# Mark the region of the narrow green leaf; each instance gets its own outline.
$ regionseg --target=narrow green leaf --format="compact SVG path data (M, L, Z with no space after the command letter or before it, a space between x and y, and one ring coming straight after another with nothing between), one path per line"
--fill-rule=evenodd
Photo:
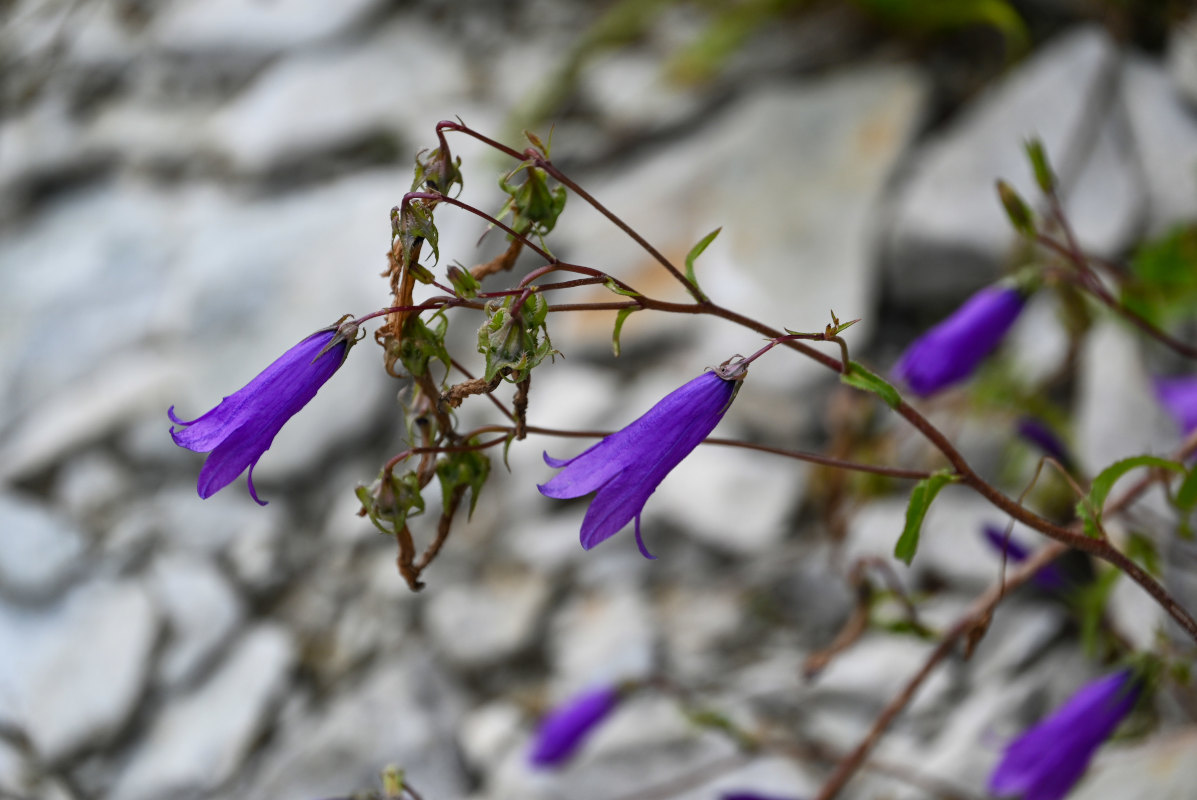
M613 333L613 352L615 357L619 357L621 353L621 345L620 341L621 331L625 321L632 312L639 310L638 307L629 307L618 310L616 318Z
M951 471L941 470L927 478L918 482L912 491L907 510L904 529L895 547L894 556L909 565L917 551L922 523L931 504L942 488L949 483L953 482L958 478Z
M1037 183L1041 190L1046 194L1053 191L1057 182L1056 177L1051 167L1042 141L1035 137L1026 141L1024 145Z
M1193 468L1186 476L1179 488L1175 498L1175 503L1178 508L1183 511L1188 512L1192 511L1197 505L1197 468Z
M1100 535L1102 510L1112 488L1119 479L1132 470L1142 467L1150 467L1167 469L1184 473L1186 468L1178 462L1149 455L1142 455L1121 460L1107 467L1093 480L1088 496L1078 502L1076 510L1083 523L1084 532L1089 536L1097 539Z
M841 381L846 384L862 390L871 392L879 396L892 408L897 408L902 402L900 394L893 386L855 361L851 361L847 372L841 374Z
M710 232L702 239L690 250L685 259L685 270L687 279L696 287L699 285L695 273L694 264L696 260L715 239L721 233L721 227ZM705 293L703 296L705 300Z
M614 279L609 279L604 283L604 287L613 292L620 295L630 297L641 297L640 293L630 290L622 288L615 283Z

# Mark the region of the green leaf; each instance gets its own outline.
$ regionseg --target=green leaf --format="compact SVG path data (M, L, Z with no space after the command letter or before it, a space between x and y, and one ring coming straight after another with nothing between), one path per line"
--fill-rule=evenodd
M871 392L879 396L892 408L897 408L902 402L900 394L893 386L855 361L851 361L847 372L841 374L841 381L846 384L862 390Z
M633 290L625 289L616 284L613 278L610 278L604 282L604 287L616 294L629 297L640 297L641 294Z
M895 547L894 556L910 565L918 547L921 527L928 509L937 495L944 486L959 478L949 470L941 470L918 482L912 491L906 514L905 527Z
M1082 519L1085 534L1094 538L1099 538L1101 534L1101 518L1102 510L1110 492L1117 481L1131 470L1142 467L1162 468L1185 473L1185 467L1178 462L1149 455L1142 455L1121 460L1107 467L1093 480L1088 496L1079 501L1076 508L1077 515Z
M1042 141L1033 137L1025 142L1024 147L1031 164L1034 176L1039 187L1045 194L1052 192L1057 184L1056 177L1051 167Z
M442 490L442 507L445 514L452 514L454 510L452 499L459 489L464 488L470 496L469 514L472 515L482 488L489 476L490 468L490 460L482 451L472 450L445 454L437 463L436 471ZM479 441L475 438L468 440L467 444L476 445Z
M1174 228L1159 238L1142 244L1132 256L1130 274L1124 282L1121 300L1124 305L1141 316L1158 325L1197 316L1197 225L1190 224Z
M1018 233L1028 237L1034 237L1036 233L1034 218L1030 208L1013 187L1004 180L998 180L997 185L998 194L1007 215L1012 225Z
M1175 497L1175 504L1179 510L1190 512L1197 506L1197 467L1188 472L1180 486Z
M1080 627L1080 634L1083 648L1087 654L1094 655L1102 650L1099 645L1099 638L1110 594L1122 573L1118 568L1099 569L1095 580L1079 589L1074 596Z
M613 352L615 357L619 357L621 353L620 337L622 328L629 315L640 308L636 307L628 307L618 310L616 318L613 333Z
M685 259L685 271L687 279L697 288L699 285L695 273L694 264L696 260L707 248L721 232L721 227L710 232L702 239L690 250ZM702 293L700 288L699 293L704 301L707 297Z

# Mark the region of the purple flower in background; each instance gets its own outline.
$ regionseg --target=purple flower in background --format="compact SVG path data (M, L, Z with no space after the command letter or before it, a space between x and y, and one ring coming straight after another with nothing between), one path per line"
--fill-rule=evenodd
M1030 556L1030 549L1012 536L1007 537L1005 529L987 524L982 529L985 539L999 554L1004 552L1010 562L1021 563ZM1069 587L1070 582L1056 564L1050 563L1038 570L1031 578L1031 582L1046 591L1053 592L1063 591Z
M544 496L560 499L570 499L597 492L584 518L580 535L582 547L589 549L613 535L634 519L636 541L644 557L653 558L643 543L640 530L640 515L647 500L670 471L675 467L712 431L724 415L736 393L738 378L725 379L717 372L707 372L666 396L644 415L572 459L560 460L544 454L545 462L563 470L538 489Z
M1018 289L1004 286L990 286L976 293L951 315L917 339L909 346L894 369L894 374L903 381L919 396L928 396L968 377L986 356L995 349L1019 315L1026 300Z
M537 731L529 759L532 765L540 767L550 767L558 765L567 760L578 750L585 740L616 706L621 696L617 688L608 686L590 690L574 697L551 712L543 719Z
M1067 469L1071 467L1072 459L1069 451L1060 439L1048 425L1039 419L1027 416L1020 419L1017 424L1016 429L1019 436L1037 447L1046 455L1054 459Z
M989 783L990 793L1003 798L1017 797L1023 800L1061 800L1082 776L1096 750L1114 731L1135 705L1141 689L1140 680L1129 670L1122 670L1086 685L1050 716L1025 732L1008 746Z
M184 427L176 431L172 426L171 435L177 445L193 451L210 453L199 473L197 489L200 498L207 498L230 483L248 468L248 488L253 499L261 505L267 504L258 497L251 478L253 468L286 422L308 403L340 367L354 342L358 324L351 320L314 333L291 348L237 392L226 397L213 409L195 420L185 421L175 415L173 406L167 411L172 423Z
M1186 436L1197 428L1197 377L1183 377L1181 378L1159 378L1155 380L1155 389L1157 398L1174 419Z

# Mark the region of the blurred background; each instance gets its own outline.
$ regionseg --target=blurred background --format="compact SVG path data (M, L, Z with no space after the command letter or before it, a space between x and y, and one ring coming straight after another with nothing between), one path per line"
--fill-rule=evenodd
M1189 228L1197 213L1197 20L1186 2L1110 0L806 0L471 0L412 2L377 0L7 0L0 16L0 797L64 800L234 797L305 800L373 788L384 765L398 763L425 798L711 798L728 789L808 796L935 645L894 614L809 680L802 662L833 639L853 610L855 558L889 554L905 513L906 484L855 479L740 450L699 448L647 504L643 530L657 561L644 561L627 532L586 553L576 539L585 504L548 501L534 487L551 475L539 455L573 456L583 444L533 437L512 447L510 475L497 464L471 523L457 528L417 595L396 574L394 542L357 517L354 490L404 445L393 380L370 339L279 436L254 473L264 509L237 482L203 502L194 489L202 457L172 445L165 408L193 419L314 329L388 305L389 213L409 187L416 151L435 146L434 122L453 118L522 149L522 128L552 136L552 160L677 262L712 228L724 229L697 265L707 293L776 327L821 331L830 311L863 321L847 334L855 355L885 373L906 343L977 289L1036 256L1018 245L992 189L999 176L1041 206L1021 145L1040 136L1060 175L1065 204L1087 249L1120 261L1164 240L1176 274L1197 274ZM1063 421L1085 472L1126 454L1173 447L1178 432L1154 405L1147 370L1176 369L1119 325L1088 319L1081 339L1052 303L1031 304L1007 352L970 387L927 406L979 468L1016 495L1039 455L1012 434L1025 411ZM955 657L936 672L877 755L934 780L869 769L848 788L851 798L979 797L1004 741L1099 671L1081 652L1074 613L1053 599L1022 592L1005 603L972 661ZM759 347L758 337L726 325L635 314L623 330L621 359L611 357L611 313L562 318L551 331L564 358L536 373L528 419L546 427L619 428L705 367ZM800 360L776 352L760 362L717 434L913 467L937 463L873 403ZM539 714L589 685L662 677L744 726L784 731L805 755L740 758L727 738L691 725L668 692L638 693L563 770L537 773L526 764L527 741ZM922 625L945 628L999 572L979 529L1005 521L971 494L946 491L932 512L913 568L892 562L896 580L922 600ZM1076 798L1191 797L1197 734L1178 726L1105 755ZM667 275L574 197L550 240L557 254L668 297ZM502 245L473 218L439 209L441 263L478 264ZM496 211L506 160L458 136L467 200ZM1137 644L1154 642L1160 616L1133 587L1115 586L1110 623ZM453 335L467 354L480 320L462 315ZM1034 387L1064 369L1068 385L1044 401Z

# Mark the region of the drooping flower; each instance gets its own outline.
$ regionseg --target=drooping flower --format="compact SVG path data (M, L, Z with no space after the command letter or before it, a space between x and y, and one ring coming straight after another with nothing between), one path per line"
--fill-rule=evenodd
M572 698L549 713L540 723L529 756L530 764L539 767L553 767L565 762L577 751L592 732L615 708L621 697L619 689L611 685L589 690Z
M1025 303L1025 296L1017 288L995 284L977 292L950 316L915 340L907 349L894 368L894 374L901 379L919 396L928 396L968 377L997 346L1016 320Z
M661 482L717 425L730 405L744 374L724 365L720 370L705 373L669 394L642 416L621 430L610 435L574 458L562 460L543 454L546 464L563 470L538 489L546 496L558 499L570 499L597 492L583 520L580 537L583 548L589 549L613 535L634 519L636 543L645 557L652 558L641 537L640 518L645 503Z
M1081 777L1097 749L1113 732L1134 707L1142 688L1139 679L1128 668L1085 685L1056 711L1008 745L1002 759L990 778L989 789L997 797L1025 800L1061 800Z
M1156 397L1174 419L1186 436L1197 428L1197 377L1180 377L1178 378L1159 378L1155 380Z
M352 319L313 333L291 348L238 391L226 397L212 410L192 421L179 420L172 405L167 414L174 425L182 426L181 430L170 429L175 444L193 451L210 453L199 473L197 488L200 498L207 498L230 483L248 468L248 488L253 499L261 505L267 504L258 497L252 479L253 468L286 422L308 403L339 368L355 341L358 326Z
M1040 419L1033 417L1027 416L1019 419L1016 428L1018 435L1041 450L1046 455L1054 459L1067 469L1072 466L1072 458L1068 449L1052 429Z
M992 525L986 524L981 528L985 539L999 554L1004 552L1009 561L1020 563L1026 560L1030 555L1030 548L1012 536L1007 536L1005 529ZM1047 592L1059 592L1067 589L1072 584L1056 564L1050 563L1037 570L1030 580L1034 584Z

